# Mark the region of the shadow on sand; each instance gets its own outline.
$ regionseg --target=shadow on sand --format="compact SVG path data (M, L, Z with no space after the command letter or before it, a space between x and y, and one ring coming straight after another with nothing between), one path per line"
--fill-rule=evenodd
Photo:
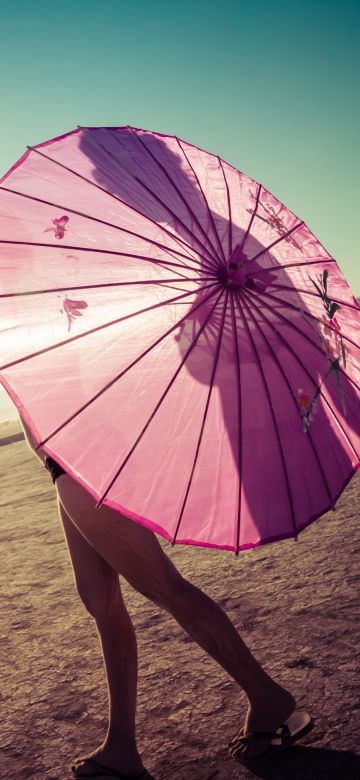
M293 746L292 748L266 762L250 768L245 767L229 758L222 759L218 757L216 767L199 763L198 761L188 762L177 767L175 766L167 772L159 777L158 780L164 780L168 778L175 780L186 780L190 777L194 780L243 780L253 778L258 778L262 780L357 780L360 776L360 757L349 751L340 751L323 748L315 748L308 746Z

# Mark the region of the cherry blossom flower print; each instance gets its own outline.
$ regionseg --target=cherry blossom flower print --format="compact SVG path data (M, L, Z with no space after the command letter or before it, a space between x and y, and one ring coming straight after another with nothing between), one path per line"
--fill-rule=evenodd
M64 298L63 305L63 309L67 316L69 328L68 326L68 333L70 330L72 321L77 317L82 316L82 312L78 310L82 309L87 308L88 304L84 301L80 300L72 300L66 297Z
M52 220L54 227L47 228L44 232L54 232L55 238L60 239L64 237L67 226L69 220L69 216L64 215L59 218L56 218Z
M273 207L267 204L259 203L259 204L264 210L268 217L263 217L258 212L254 215L259 219L265 222L272 228L276 230L280 235L284 237L285 242L290 243L303 253L303 251L301 247L292 235L288 235L288 228L280 217L275 211ZM246 208L246 211L251 214L253 213L253 209ZM256 200L255 196L251 195L252 199Z
M312 399L310 395L304 392L302 388L299 388L297 392L297 401L303 424L303 431L306 433L317 409L317 396L321 390L319 390Z
M340 326L335 314L341 307L337 304L331 301L328 295L327 290L328 271L325 270L322 277L318 277L317 282L310 278L322 300L326 311L326 315L322 315L321 323L319 323L319 333L323 349L328 358L333 362L338 361L338 366L342 359L344 369L346 366L346 355L344 343L341 337Z
M320 338L322 348L325 355L330 361L330 367L325 376L318 386L312 400L299 388L297 392L297 399L303 423L303 431L307 432L314 413L314 403L317 399L317 396L321 394L321 387L329 376L334 372L338 388L339 396L344 414L346 417L346 410L343 390L340 379L339 367L342 360L344 368L346 367L346 353L340 330L340 325L334 314L342 307L332 301L328 295L327 285L328 279L328 271L324 270L323 275L317 278L316 282L309 276L323 302L326 312L314 327L309 318L303 313L305 320Z

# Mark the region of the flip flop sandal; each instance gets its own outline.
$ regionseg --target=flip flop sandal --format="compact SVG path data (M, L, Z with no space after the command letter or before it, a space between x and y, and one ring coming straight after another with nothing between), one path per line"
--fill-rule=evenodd
M229 750L230 756L240 763L247 765L264 761L279 753L293 744L312 730L314 726L314 722L309 714L305 711L295 711L276 731L270 732L254 732L250 733L245 736L241 734L237 737L235 743ZM254 739L270 740L270 744L262 753L255 757L247 759L236 755L236 750L240 747L239 743L246 745Z
M90 780L90 778L94 778L97 780L105 780L113 778L119 780L155 780L150 774L146 768L139 774L135 775L130 775L118 772L118 771L107 766L103 765L93 758L84 759L84 767L80 767L86 769L85 764L96 770L90 774L78 774L75 770L75 766L71 767L75 778L84 778Z

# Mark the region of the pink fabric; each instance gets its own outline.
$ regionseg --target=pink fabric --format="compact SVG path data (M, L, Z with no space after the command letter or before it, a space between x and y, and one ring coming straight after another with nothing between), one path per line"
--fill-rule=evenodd
M174 542L238 550L293 536L332 506L359 465L360 435L359 307L339 267L306 225L262 186L216 156L174 137L128 127L112 128L84 128L45 142L25 154L0 181L0 380L45 451L52 456L101 503L111 506Z

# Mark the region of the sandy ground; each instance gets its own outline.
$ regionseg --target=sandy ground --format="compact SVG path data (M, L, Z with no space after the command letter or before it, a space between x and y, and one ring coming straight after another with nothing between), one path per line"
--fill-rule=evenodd
M160 611L122 581L122 588L138 635L139 667L137 738L144 762L158 780L232 780L246 778L339 780L360 778L358 650L360 643L358 604L360 475L358 471L338 502L336 512L326 514L301 534L298 542L284 541L240 554L238 559L230 552L182 546L172 547L163 539L160 543L185 577L208 593L225 609L259 661L274 678L291 689L299 705L308 709L315 720L315 730L300 743L253 773L236 763L227 755L227 742L243 723L247 699L232 678L198 647L169 615ZM107 699L106 684L95 625L78 598L57 509L55 489L49 475L22 440L0 448L0 497L1 587L0 660L1 684L0 776L12 780L71 780L71 760L101 743L107 727Z

